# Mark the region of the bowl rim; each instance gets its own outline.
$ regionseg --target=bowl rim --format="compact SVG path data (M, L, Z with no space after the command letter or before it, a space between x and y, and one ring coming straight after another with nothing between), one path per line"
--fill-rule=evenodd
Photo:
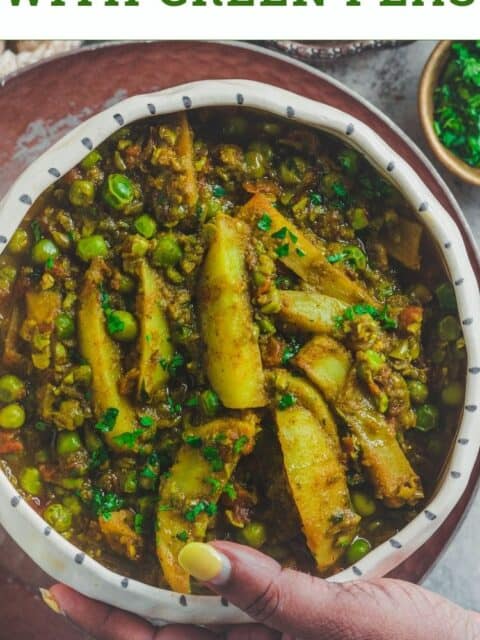
M430 55L422 71L420 78L417 99L417 105L422 129L429 145L436 158L450 171L464 181L480 187L480 168L471 167L460 158L443 145L433 129L433 92L437 85L440 76L448 60L451 46L454 41L450 40L443 40L438 43Z
M480 442L474 419L477 408L479 385L475 377L480 371L480 341L475 334L475 325L480 316L480 305L477 282L459 228L410 166L367 125L343 111L265 83L233 79L229 80L204 80L177 86L157 92L132 96L86 120L46 151L20 175L0 203L0 253L36 198L50 185L72 168L92 149L122 126L136 120L177 111L216 106L239 106L256 108L327 131L361 151L380 172L398 187L417 212L417 216L430 231L442 253L455 289L467 347L468 365L465 406L457 437L446 468L433 497L423 512L393 537L375 549L357 564L328 579L339 582L383 575L405 560L439 528L462 495L474 466ZM14 539L13 513L33 528L38 535L47 536L59 552L84 575L79 588L78 575L73 586L88 595L138 613L138 603L133 605L132 597L138 596L146 601L141 613L160 624L167 619L181 622L191 619L193 609L196 622L247 622L248 617L215 596L186 596L131 580L113 572L85 554L50 528L17 492L2 471L0 475L0 492L6 500L0 498L0 519ZM60 572L35 556L35 548L22 546L25 552L57 579ZM162 616L154 614L163 610Z

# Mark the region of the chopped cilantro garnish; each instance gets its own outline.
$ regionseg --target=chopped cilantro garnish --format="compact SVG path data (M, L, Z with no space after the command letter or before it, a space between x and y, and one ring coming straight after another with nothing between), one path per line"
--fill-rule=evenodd
M35 242L39 242L42 239L43 235L38 221L34 220L31 224L31 227Z
M282 228L271 234L271 237L276 239L280 239L284 240L287 236L288 231L286 226L282 227Z
M90 469L96 469L102 466L108 459L108 453L106 448L102 446L98 448L91 453L89 461L89 465Z
M215 185L212 190L212 193L214 197L222 197L226 195L226 191L223 187L219 185Z
M257 224L258 229L265 231L265 232L270 230L272 222L271 218L266 214L263 214L258 221Z
M291 241L295 244L298 242L298 238L295 234L290 231L288 231L288 234Z
M45 268L51 270L54 266L55 262L55 258L54 257L50 257L46 260L45 264Z
M107 521L111 516L112 512L120 510L124 505L124 499L112 492L104 492L104 490L99 488L93 488L92 491L91 508L95 515L101 516Z
M223 491L231 500L235 500L237 496L237 493L232 483L228 482L224 487Z
M123 320L116 315L110 310L106 312L107 322L107 329L110 334L118 333L124 330L125 324Z
M172 509L171 505L159 505L157 508L158 511L160 512L164 512L169 511Z
M433 127L442 144L472 167L480 167L480 48L477 41L465 42L454 42L451 47L450 61L446 65L439 84L434 93L434 120Z
M149 479L156 479L157 475L152 469L151 467L147 466L141 471L140 476Z
M160 364L164 370L168 371L173 377L178 373L178 369L182 367L185 363L185 359L180 353L176 353L169 361L163 358L159 360Z
M144 427L149 427L153 425L154 423L154 421L152 417L147 415L139 417L139 421L140 425Z
M119 410L116 408L111 407L106 410L102 417L100 421L95 424L96 429L101 432L108 432L112 431L115 425Z
M187 532L184 530L180 532L179 531L176 535L176 538L182 542L187 542L189 537Z
M35 422L35 428L39 431L43 432L50 426L45 422L40 420Z
M294 337L290 342L285 348L283 353L281 362L285 365L299 352L300 346Z
M322 197L320 194L316 193L312 193L310 196L310 201L312 205L317 206L321 204L322 204Z
M302 249L298 248L296 248L296 252L298 256L303 257L307 255Z
M275 252L279 258L285 257L288 256L289 252L289 245L290 244L286 243L282 245L281 245L275 249Z
M186 520L190 522L194 522L198 515L204 512L211 517L217 513L217 504L213 503L202 500L185 512L184 516Z
M332 264L342 261L348 256L345 252L340 252L338 253L329 255L327 258L327 261Z
M143 527L144 517L141 513L137 513L134 517L134 529L137 534L141 535L143 532Z
M380 311L371 305L367 304L358 304L347 308L342 315L336 318L336 324L338 328L342 327L344 322L353 320L356 315L369 315L374 319L380 322L385 329L396 329L398 325L397 321L389 315L387 305Z
M188 399L185 403L186 406L189 407L197 407L199 404L199 400L197 396L193 396L192 398Z
M344 184L340 182L336 182L338 183L333 184L332 189L335 195L339 196L337 197L343 198L347 196L347 192L346 188Z
M296 399L295 396L290 393L284 393L280 398L278 402L278 407L280 410L284 410L291 407L296 403Z
M212 469L215 472L223 470L224 466L224 463L220 455L219 449L215 446L211 445L207 445L202 449L202 453L205 459L209 462Z
M211 485L212 489L212 494L216 493L217 492L221 489L221 482L215 478L213 477L207 477L206 479L205 477L205 482Z
M247 445L249 441L248 437L244 435L237 439L234 443L233 448L233 452L236 454L240 454L245 446Z
M171 415L176 416L180 415L182 412L182 405L174 401L170 395L168 395L167 399L167 403L168 409Z
M186 435L184 438L185 443L187 444L193 448L201 448L203 444L202 438L200 436L196 435Z
M139 429L140 430L135 430L131 432L126 432L114 437L113 440L116 444L130 448L134 447L139 437L143 434L143 430Z

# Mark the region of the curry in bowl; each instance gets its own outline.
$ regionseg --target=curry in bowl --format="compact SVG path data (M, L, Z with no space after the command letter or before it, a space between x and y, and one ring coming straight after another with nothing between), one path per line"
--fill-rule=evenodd
M285 565L325 576L353 564L415 517L432 494L453 437L464 395L465 346L457 316L455 296L437 253L404 198L355 150L319 131L254 111L212 108L140 121L119 130L39 197L0 259L1 332L0 449L2 469L49 525L107 567L144 582L184 593L197 590L176 560L183 545L193 540L233 539L263 550Z

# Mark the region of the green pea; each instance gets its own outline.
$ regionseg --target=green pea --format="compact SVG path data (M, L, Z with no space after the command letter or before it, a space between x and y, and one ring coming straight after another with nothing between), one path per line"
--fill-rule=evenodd
M56 331L58 336L61 340L70 338L74 335L75 331L75 326L73 318L69 315L65 313L60 313L55 320Z
M267 533L266 528L264 524L259 522L250 522L241 530L239 536L241 541L246 544L256 549L260 549L265 543L267 539Z
M103 199L107 205L116 210L122 210L133 201L135 193L134 190L134 185L128 177L122 174L115 173L108 176L103 193Z
M352 149L346 148L339 153L338 160L340 165L347 175L354 176L358 172L359 164L359 156L357 152Z
M32 253L32 258L33 262L39 265L45 264L48 260L56 258L59 254L59 250L55 244L51 240L47 239L41 239L33 246Z
M436 428L438 426L439 418L439 411L437 407L431 404L422 404L416 411L416 428L421 431L426 432Z
M6 429L17 429L23 426L26 418L25 411L21 405L16 403L12 403L0 409L0 427Z
M371 544L367 539L358 537L360 538L355 539L349 547L346 552L345 558L349 565L354 564L358 562L364 557L368 554L371 549Z
M86 237L79 240L76 247L76 252L79 258L84 261L87 262L97 257L105 257L108 253L108 246L102 235L92 235L87 237Z
M232 116L226 120L223 129L224 135L228 137L242 137L247 131L248 127L248 123L246 119L242 116Z
M137 489L137 475L135 470L133 470L128 472L126 476L124 481L123 488L124 492L132 494L136 493Z
M72 182L69 192L69 200L72 205L80 207L86 207L93 204L95 197L95 187L92 181L87 180L77 179Z
M65 507L71 512L73 516L78 516L82 512L83 508L82 504L80 500L77 496L73 495L67 495L62 499L62 503L64 507Z
M438 334L441 339L450 342L457 340L461 335L461 328L459 323L457 319L453 316L447 315L440 320L437 327Z
M77 452L83 448L82 442L79 435L76 431L61 431L58 435L56 445L56 451L59 456L65 456Z
M381 519L376 519L368 523L367 528L369 532L374 533L374 532L380 530L384 523Z
M218 395L212 390L206 390L200 394L200 406L202 410L207 417L211 417L215 416L218 412L220 408L220 401Z
M421 404L425 402L428 396L429 391L427 385L417 380L408 380L407 385L410 395L411 401L415 404Z
M87 170L91 169L101 161L102 157L99 151L94 149L85 157L81 163L82 168Z
M265 174L265 160L263 156L260 152L255 150L251 150L245 154L245 158L246 170L249 176L255 179L261 179Z
M50 458L48 450L44 449L39 449L35 454L34 458L36 463L39 464L44 464L48 462Z
M43 517L47 523L60 533L64 533L70 529L72 525L72 511L64 505L60 503L52 503L43 511Z
M86 428L84 433L86 449L91 453L103 447L103 443L101 438L90 428Z
M127 294L132 293L135 289L135 281L132 277L127 274L121 274L119 280L118 287L118 291L123 294Z
M17 274L17 270L14 266L6 265L0 268L0 281L8 283L10 286L15 281Z
M306 170L306 163L301 157L293 157L293 158L289 158L281 163L279 170L279 174L281 182L286 185L299 185Z
M137 218L134 223L135 230L143 236L148 239L152 238L156 234L157 230L157 224L153 218L147 214L143 214Z
M363 492L358 490L351 491L351 496L352 504L355 510L360 516L364 517L368 517L374 514L376 510L376 503L374 499L367 494Z
M173 266L179 262L183 257L183 253L181 248L173 234L168 234L159 237L155 248L152 255L152 263L156 266Z
M113 311L109 316L107 320L107 329L114 339L123 342L130 342L136 339L138 332L138 322L131 312L119 310L120 311Z
M23 381L13 374L7 374L0 377L0 402L5 403L9 403L17 401L23 398L27 392Z
M347 216L353 229L357 231L361 230L367 227L369 223L367 210L362 207L356 207L348 211Z
M39 470L33 467L26 467L21 473L19 478L20 486L25 492L35 496L40 496L43 491L43 486L40 475Z
M461 405L463 401L464 397L464 389L463 385L459 382L451 382L442 390L441 395L441 400L444 405L453 407Z
M432 298L432 294L428 288L422 283L416 283L409 291L409 295L415 300L423 304L430 302Z
M26 230L19 228L14 233L8 245L8 249L11 255L19 255L25 253L28 249L30 243L28 234Z
M347 246L344 250L345 255L346 253L345 261L352 264L355 268L364 271L367 267L367 259L365 254L359 247L355 246Z
M264 142L259 141L253 142L249 145L249 151L256 151L260 153L263 158L264 164L268 164L272 160L273 156L273 150L270 144Z
M456 299L453 287L450 282L445 282L436 288L435 293L439 304L441 309L453 311L457 309Z

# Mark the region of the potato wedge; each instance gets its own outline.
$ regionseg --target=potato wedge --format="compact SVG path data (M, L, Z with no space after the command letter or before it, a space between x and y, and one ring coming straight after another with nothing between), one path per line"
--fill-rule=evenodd
M262 194L255 194L240 210L239 217L247 222L252 229L257 229L257 224L262 215L267 215L271 221L271 226L268 232L259 232L267 245L278 244L278 240L273 239L271 234L286 228L288 233L283 243L288 243L289 247L288 254L279 258L283 263L303 280L320 292L348 303L363 302L375 303L365 286L361 283L353 280L344 272L340 266L331 264L326 260L325 253L321 245L313 242L289 220L278 211L267 197ZM292 241L292 236L296 238L296 242Z
M279 316L284 320L299 330L315 333L332 333L335 327L336 318L341 315L347 307L345 303L335 298L320 293L294 290L279 290L281 306Z
M383 238L383 242L387 250L388 254L409 269L418 271L421 265L420 246L423 228L419 224L408 220L404 218L399 218L398 222Z
M327 336L316 336L304 345L293 360L294 364L304 371L307 376L322 392L328 401L333 402L344 387L351 367L351 357L348 351L337 341Z
M275 408L275 417L287 475L292 494L299 512L308 545L322 573L335 564L344 551L339 541L340 536L343 543L351 541L355 536L360 518L352 511L344 466L334 420L326 404L318 392L306 382L283 371L276 371L276 385L279 390L293 394L297 400L294 405L286 409Z
M105 320L100 298L100 289L104 276L104 264L102 260L95 258L86 272L83 286L80 295L80 303L78 313L78 333L80 349L83 358L90 364L92 371L92 386L94 410L97 419L101 420L108 408L116 408L118 412L113 429L105 434L105 438L108 444L112 449L121 451L125 449L132 451L135 447L125 447L116 442L115 438L125 433L133 432L139 428L134 410L126 398L119 393L117 385L121 373L120 366L120 356L118 348L107 332Z
M193 134L190 128L186 114L182 112L178 117L179 123L179 130L176 142L176 151L180 160L183 169L178 181L179 190L183 193L183 199L189 208L193 208L197 202L198 194L194 164Z
M355 437L361 450L361 461L368 473L375 488L376 497L383 500L388 507L399 508L406 504L413 505L423 497L423 492L420 479L411 466L397 439L394 427L387 422L383 414L379 413L361 389L357 379L356 373L353 368L348 377L346 385L337 398L335 405L336 410L344 420Z
M139 343L139 374L137 392L138 396L141 400L146 394L149 398L165 386L169 376L167 368L161 363L169 362L174 353L165 311L165 302L162 292L164 288L160 275L150 266L146 260L140 260L137 267L137 273L139 280L139 290L137 298L137 312L140 324Z
M41 370L45 370L50 366L52 353L52 339L55 327L55 320L61 309L61 296L59 292L54 290L28 290L25 295L26 311L26 317L20 329L20 336L26 341L30 343L31 349L31 358L34 368Z
M157 510L157 532L156 537L157 553L165 578L172 590L183 593L190 593L190 577L179 564L177 559L180 551L187 542L204 540L209 522L216 511L216 505L241 456L250 453L253 448L257 431L257 418L252 414L243 419L226 418L215 420L197 428L191 434L185 433L185 443L179 450L170 475L161 485L159 503Z
M198 291L200 326L206 349L205 358L206 372L212 386L225 406L229 408L240 409L260 407L268 404L264 388L264 375L258 342L254 332L253 316L248 294L247 275L244 255L249 236L247 226L242 222L220 213L215 219L215 230L202 271Z

